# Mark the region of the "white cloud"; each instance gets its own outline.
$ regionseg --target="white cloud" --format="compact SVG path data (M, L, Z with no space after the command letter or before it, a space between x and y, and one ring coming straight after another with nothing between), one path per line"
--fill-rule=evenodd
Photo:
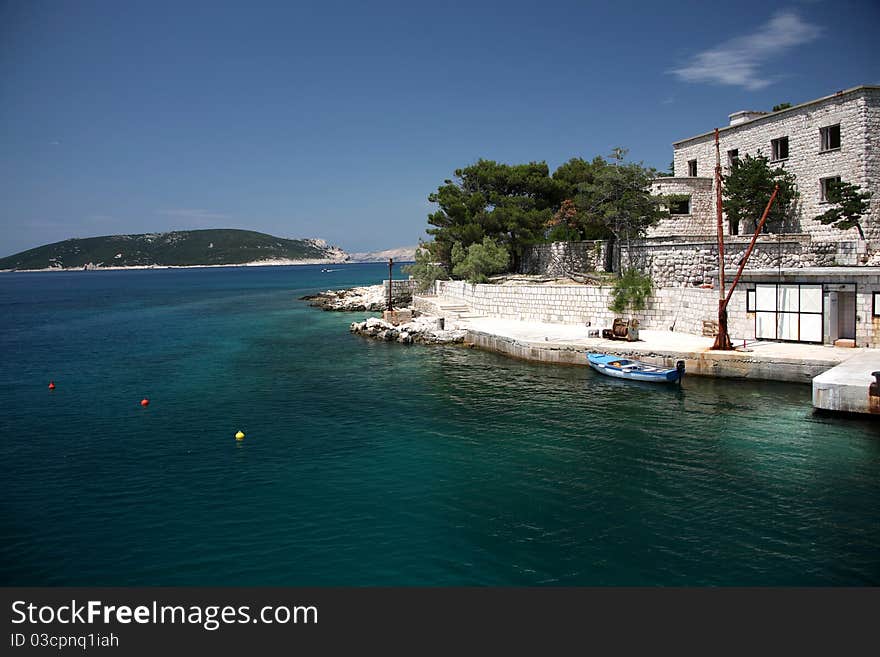
M764 25L751 34L730 39L716 47L697 54L692 64L669 71L682 80L689 82L703 82L744 87L749 90L757 90L770 85L773 79L761 71L764 64L794 47L815 40L821 34L821 28L805 21L796 12L788 10L777 13Z

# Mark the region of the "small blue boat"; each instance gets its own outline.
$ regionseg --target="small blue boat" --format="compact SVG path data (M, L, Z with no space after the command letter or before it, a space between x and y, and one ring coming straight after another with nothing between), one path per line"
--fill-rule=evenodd
M589 353L587 357L591 367L603 374L618 378L647 382L668 383L680 383L685 371L685 361L677 361L675 368L667 368L655 366L647 363L611 355L595 353Z

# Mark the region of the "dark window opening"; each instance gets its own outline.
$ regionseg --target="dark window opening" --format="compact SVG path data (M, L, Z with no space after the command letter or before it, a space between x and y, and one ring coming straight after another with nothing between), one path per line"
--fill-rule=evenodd
M789 141L788 137L780 137L782 138L775 139L771 141L772 161L787 159L789 156Z
M688 160L688 175L691 177L697 177L697 160Z
M826 151L838 149L841 147L840 125L836 125L824 127L820 129L821 143L821 151Z
M732 149L727 151L728 165L731 169L739 160L738 149Z
M686 215L690 214L690 198L685 199L672 201L670 204L669 209L671 215Z
M830 191L833 186L841 181L841 176L835 176L826 178L820 179L820 202L828 202L829 194Z

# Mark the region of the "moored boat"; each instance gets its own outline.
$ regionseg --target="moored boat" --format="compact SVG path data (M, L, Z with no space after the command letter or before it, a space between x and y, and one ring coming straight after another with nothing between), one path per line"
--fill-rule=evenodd
M588 353L587 357L591 367L603 374L618 378L647 382L668 383L680 383L685 371L685 361L677 361L675 369L656 366L644 362L611 355L596 353Z

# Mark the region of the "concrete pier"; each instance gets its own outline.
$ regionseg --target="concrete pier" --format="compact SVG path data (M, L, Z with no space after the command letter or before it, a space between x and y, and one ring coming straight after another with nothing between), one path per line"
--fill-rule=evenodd
M518 326L511 322L497 322L474 320L466 324L467 332L466 343L478 348L526 360L555 364L588 366L586 352L598 352L641 360L658 366L673 367L678 360L685 360L688 375L792 382L809 384L815 376L831 368L852 355L854 350L803 345L768 343L751 344L747 351L717 352L709 349L713 339L677 333L654 331L640 331L642 339L638 342L616 341L563 334L576 332L578 328L531 324Z
M813 407L820 409L834 411L880 415L880 396L870 395L870 386L876 380L871 372L880 371L880 350L865 350L814 378L812 385Z

